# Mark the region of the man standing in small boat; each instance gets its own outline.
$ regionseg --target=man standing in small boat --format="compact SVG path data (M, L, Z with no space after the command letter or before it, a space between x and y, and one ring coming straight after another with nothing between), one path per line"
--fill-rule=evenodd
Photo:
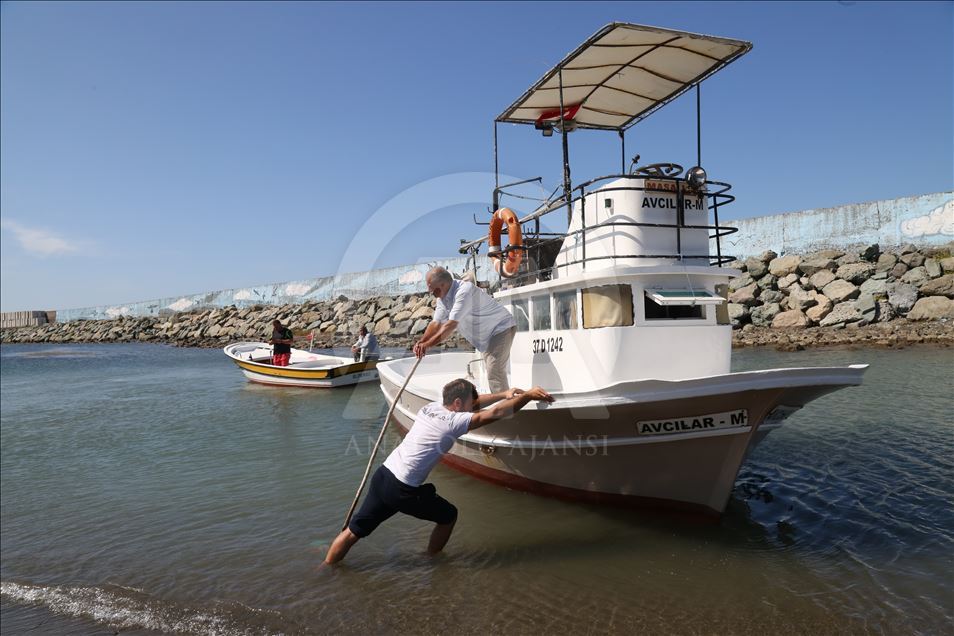
M288 366L290 360L291 348L294 336L291 330L286 327L276 318L272 324L273 329L272 336L269 342L273 345L272 365L276 366Z
M420 339L414 344L413 351L419 357L424 357L428 348L438 345L452 335L455 329L483 355L490 389L494 393L506 390L509 385L507 374L512 343L516 330L516 323L511 313L483 290L471 282L455 280L444 267L435 267L427 273L426 280L428 291L438 299L433 318Z
M361 507L343 531L336 537L325 558L325 563L333 564L342 560L354 544L374 531L381 523L399 512L437 523L430 536L427 550L430 555L441 551L451 536L458 514L456 507L438 495L433 484L424 483L430 472L460 436L518 411L532 401L554 402L552 396L539 387L524 391L514 388L503 392L479 395L474 384L464 379L457 379L443 386L442 402L431 402L420 409L411 428L401 443L375 472L371 480L368 493Z

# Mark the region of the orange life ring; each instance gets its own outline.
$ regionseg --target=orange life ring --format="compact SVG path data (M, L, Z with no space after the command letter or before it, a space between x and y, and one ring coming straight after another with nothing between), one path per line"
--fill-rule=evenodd
M495 260L495 267L498 272L505 277L512 277L516 275L523 257L523 244L521 228L517 215L508 208L501 208L493 214L490 225L488 241L488 256ZM508 249L505 260L501 255L501 231L506 224L508 235L508 248L518 248L516 249Z

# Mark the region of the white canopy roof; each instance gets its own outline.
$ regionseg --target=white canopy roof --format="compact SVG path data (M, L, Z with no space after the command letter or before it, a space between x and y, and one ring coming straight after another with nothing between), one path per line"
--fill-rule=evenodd
M748 42L628 23L612 23L603 28L570 54L497 118L498 122L535 123L539 120L558 121L560 113L560 81L562 72L564 118L574 120L579 127L614 130L626 129L750 50L753 46Z

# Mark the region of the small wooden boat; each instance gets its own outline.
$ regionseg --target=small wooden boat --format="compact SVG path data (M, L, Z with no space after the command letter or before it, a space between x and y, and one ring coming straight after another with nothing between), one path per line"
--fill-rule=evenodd
M242 371L250 381L274 385L328 388L355 384L378 379L377 359L355 362L352 358L335 356L292 348L288 367L271 365L272 353L272 345L260 342L239 342L224 347L224 352Z

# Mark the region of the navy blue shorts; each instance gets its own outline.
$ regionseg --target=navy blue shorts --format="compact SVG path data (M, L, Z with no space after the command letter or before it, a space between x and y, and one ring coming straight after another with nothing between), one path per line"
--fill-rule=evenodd
M427 483L417 487L410 486L400 481L385 466L380 466L372 477L367 495L359 510L352 518L348 527L357 537L365 537L372 533L381 523L399 512L421 519L441 524L450 524L457 520L458 513L457 508L452 504L438 495L433 484Z

